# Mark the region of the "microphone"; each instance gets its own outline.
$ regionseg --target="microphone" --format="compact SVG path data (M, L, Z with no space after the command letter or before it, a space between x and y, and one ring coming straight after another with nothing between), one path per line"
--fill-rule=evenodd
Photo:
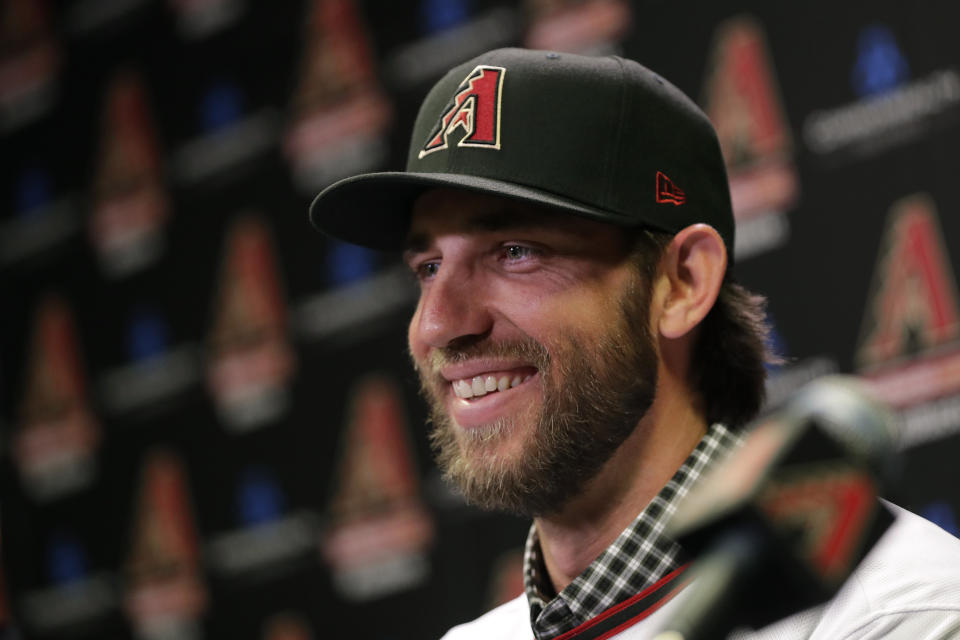
M756 629L831 598L893 520L877 498L896 473L895 441L899 426L894 414L869 395L852 377L830 376L809 384L780 409L748 426L746 442L730 458L702 479L682 503L668 525L667 531L695 561L689 570L688 592L655 640L702 640L725 637L735 628L744 626Z

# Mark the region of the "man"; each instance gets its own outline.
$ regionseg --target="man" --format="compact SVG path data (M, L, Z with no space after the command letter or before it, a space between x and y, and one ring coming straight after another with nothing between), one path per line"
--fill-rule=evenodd
M731 281L734 224L725 172L715 133L705 116L682 92L632 60L507 49L490 52L452 70L430 91L417 117L405 172L370 174L343 180L321 193L310 209L314 226L336 237L377 249L401 249L421 286L420 300L409 329L410 351L432 409L433 439L443 471L473 504L533 516L525 557L525 595L452 632L449 639L492 638L650 637L676 592L683 572L679 548L662 534L666 519L705 470L739 444L738 430L762 405L766 333L761 300ZM808 614L781 637L847 631L906 617L896 606L878 623L868 605ZM960 625L960 601L939 597L912 608L914 621ZM947 535L911 516L901 528L931 538L925 549L960 566L960 553ZM888 602L868 587L873 604Z

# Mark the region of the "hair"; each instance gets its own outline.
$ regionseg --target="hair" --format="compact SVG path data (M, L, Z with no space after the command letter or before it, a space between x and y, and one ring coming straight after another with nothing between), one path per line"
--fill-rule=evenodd
M729 267L726 272L715 304L699 325L699 332L692 352L688 383L698 392L708 424L720 422L732 428L741 427L757 415L765 400L766 365L779 363L781 359L771 352L769 339L770 327L766 318L766 297L750 291L736 282ZM631 260L650 287L656 275L660 259L674 234L643 229L635 233Z

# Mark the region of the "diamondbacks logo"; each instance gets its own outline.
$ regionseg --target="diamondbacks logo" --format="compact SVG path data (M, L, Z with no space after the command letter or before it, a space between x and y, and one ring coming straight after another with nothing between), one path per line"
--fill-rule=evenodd
M875 395L900 412L902 421L899 445L904 448L946 437L960 428L956 418L960 409L960 315L957 287L933 200L927 194L913 194L894 203L889 214L855 357L856 367Z
M434 537L434 524L421 499L416 466L408 439L406 420L399 389L389 378L374 375L358 382L352 394L334 493L328 512L329 524L322 544L324 554L333 571L334 584L343 595L352 600L367 600L414 586L426 579L429 569L426 552Z
M197 637L191 634L196 619L206 608L207 594L200 577L200 556L185 472L178 457L169 451L157 450L149 454L144 464L133 530L132 545L125 567L127 582L126 609L136 628L138 637L143 638Z
M960 338L960 315L956 285L945 249L933 201L927 195L913 195L898 201L892 206L874 279L874 287L864 324L857 360L862 369L869 369L888 362L937 347Z
M726 162L730 168L742 168L765 158L789 151L791 141L779 101L776 95L769 57L759 25L750 18L738 18L723 25L718 32L713 57L713 68L707 83L708 113L717 131Z
M17 430L13 438L12 452L28 492L37 500L47 500L84 487L92 481L95 473L94 456L101 436L98 422L90 406L72 315L65 301L57 295L49 295L40 304L36 313Z
M165 187L159 139L150 111L146 88L140 75L131 71L121 71L114 76L107 91L102 116L102 128L100 148L93 188L93 210L90 220L90 235L104 269L112 277L125 276L155 261L163 250L162 226L170 214L170 206Z
M292 166L294 179L300 189L311 193L327 185L334 179L367 171L387 156L386 136L392 117L392 106L379 84L370 39L355 0L312 0L309 4L299 82L291 104L292 118L284 142L284 151Z
M841 462L824 464L814 473L804 465L797 465L801 471L794 477L787 473L781 475L759 497L759 506L767 518L778 527L798 536L793 540L819 576L830 583L839 584L850 571L873 517L873 506L876 502L876 487L871 477L864 471Z
M465 135L456 145L462 147L472 147L500 149L500 119L503 79L506 72L505 68L478 64L462 81L451 101L445 109L419 154L420 159L433 152L448 148L448 137L459 127L463 129Z
M218 292L215 301L214 321L210 336L207 381L225 426L235 431L244 431L263 426L281 416L289 406L288 384L296 366L295 355L288 338L285 304L273 244L268 230L260 217L247 214L237 220L229 230Z
M723 23L716 32L704 93L704 108L716 129L728 172L732 205L738 223L736 255L740 259L774 248L787 240L789 226L785 213L796 201L798 194L798 176L792 160L792 139L779 97L772 64L761 26L750 16L741 16Z

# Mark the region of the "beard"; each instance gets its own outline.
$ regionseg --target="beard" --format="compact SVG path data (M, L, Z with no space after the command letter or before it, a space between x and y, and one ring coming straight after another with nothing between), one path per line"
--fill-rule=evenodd
M634 430L651 405L656 391L658 357L648 323L650 288L634 277L618 304L617 315L612 327L598 338L565 331L549 346L529 338L508 342L494 342L483 338L463 340L432 352L427 363L417 364L422 390L431 407L431 442L444 478L456 485L468 503L482 508L501 510L525 516L539 516L557 512L583 489ZM539 412L534 405L519 415L503 417L490 424L468 430L457 427L444 408L450 384L438 374L441 366L478 357L518 358L535 366L540 376L542 396ZM497 445L525 423L534 425L523 435L520 454L510 459L496 454Z

